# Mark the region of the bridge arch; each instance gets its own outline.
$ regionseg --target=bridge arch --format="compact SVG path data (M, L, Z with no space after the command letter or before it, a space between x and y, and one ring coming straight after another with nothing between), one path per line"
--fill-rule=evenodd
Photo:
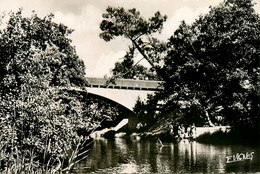
M108 101L108 103L113 103L113 105L118 107L124 114L122 114L121 119L128 118L127 130L130 131L135 129L138 119L135 114L133 110L135 105L138 98L142 101L146 101L148 94L153 94L157 91L162 89L162 81L147 80L127 79L116 79L115 83L111 83L107 84L107 80L103 78L93 78L87 77L87 81L89 82L89 86L86 89L88 94L94 98L98 98L102 100Z
M114 121L104 121L101 125L101 127L96 130L98 130L105 129L103 128L110 127L116 127L123 119L127 119L127 126L124 127L124 131L126 131L126 132L134 130L138 121L136 115L133 110L113 100L102 95L97 94L89 92L87 92L87 95L92 98L98 99L106 102L110 104L111 104L112 108L113 107L119 108L117 109L121 111L120 112L119 116L114 119L112 120Z
M137 119L135 112L134 114L133 108L139 96L140 97L142 101L145 97L146 98L148 93L154 93L154 91L150 91L130 90L119 89L101 88L93 88L87 87L84 89L75 88L71 87L73 88L59 88L60 90L64 90L72 92L83 93L81 94L85 97L89 97L93 99L97 99L105 102L111 104L111 107L117 107L120 112L119 117L110 121L108 120L103 122L103 123L100 128L106 128L102 126L115 126L124 119L128 118L128 122L127 126L124 131L129 131L134 130L138 121L138 117ZM123 102L126 101L128 102ZM130 105L129 103L130 100Z
M106 101L111 104L115 107L117 107L121 109L125 112L133 114L135 114L133 110L121 104L120 103L113 100L100 94L94 93L87 91L88 96L98 99L103 100L101 101Z
M140 98L140 100L144 101L147 99L147 95L150 94L152 94L156 91L150 91L134 90L120 89L102 88L93 88L87 87L86 89L88 93L98 95L96 96L101 96L119 104L127 108L132 111L138 98Z

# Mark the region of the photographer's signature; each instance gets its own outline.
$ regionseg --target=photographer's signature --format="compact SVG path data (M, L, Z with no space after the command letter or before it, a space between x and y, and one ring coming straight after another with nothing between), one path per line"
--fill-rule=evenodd
M252 160L253 158L254 152L249 153L249 152L245 153L238 153L234 155L230 156L227 156L226 159L226 163L239 162L239 161Z

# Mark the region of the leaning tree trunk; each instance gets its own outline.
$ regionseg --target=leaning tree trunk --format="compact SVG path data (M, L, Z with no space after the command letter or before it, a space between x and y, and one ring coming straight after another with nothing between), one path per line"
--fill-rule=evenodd
M207 110L205 111L205 115L207 119L207 121L209 125L210 126L214 127L215 126L212 122L210 118Z

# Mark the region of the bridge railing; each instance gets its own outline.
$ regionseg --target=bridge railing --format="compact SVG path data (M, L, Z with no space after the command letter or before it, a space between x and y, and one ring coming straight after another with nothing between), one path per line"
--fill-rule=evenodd
M160 90L162 89L161 85L162 81L142 80L126 79L117 79L114 84L110 83L107 87L106 82L107 80L103 78L92 78L88 77L87 79L90 85L90 87L95 88L109 88L118 89L137 90L154 90L152 91Z

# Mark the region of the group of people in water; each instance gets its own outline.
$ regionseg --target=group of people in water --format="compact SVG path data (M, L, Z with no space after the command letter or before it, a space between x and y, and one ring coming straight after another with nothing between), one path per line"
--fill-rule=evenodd
M175 126L172 125L174 124L170 124L169 129L170 127L170 134L174 136L175 138L180 139L185 139L196 138L196 128L194 123L191 125L189 125L185 127L183 124Z
M172 122L171 122L169 126L169 134L175 138L178 139L191 139L196 138L196 128L194 122L192 125L184 126L184 124L181 124L177 125ZM137 131L141 131L142 128L146 126L146 124L143 125L141 122L136 125L136 129Z

